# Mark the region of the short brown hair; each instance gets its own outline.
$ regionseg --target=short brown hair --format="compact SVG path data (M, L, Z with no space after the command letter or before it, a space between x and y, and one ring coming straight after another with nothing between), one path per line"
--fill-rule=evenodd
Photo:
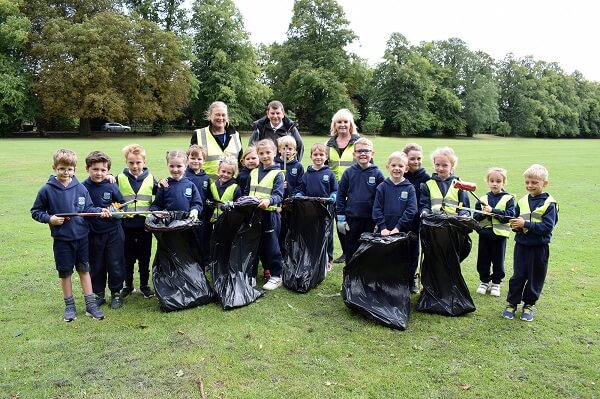
M327 153L327 147L325 144L321 143L315 143L311 148L310 152L311 156L315 151L323 151L326 155Z
M100 151L93 151L86 157L85 161L86 165L86 169L87 169L96 163L106 163L107 165L107 169L110 170L111 166L111 158L107 155L104 153Z
M68 149L58 149L53 155L53 163L54 167L55 167L61 164L64 165L76 167L77 163L77 158L76 154L72 151Z
M208 155L207 151L203 146L196 144L192 144L194 145L190 145L187 151L187 155L188 157L202 155L202 156L205 162Z
M284 112L285 112L283 104L279 101L278 100L274 100L270 102L269 103L267 107L267 111L270 109L281 109L283 113Z

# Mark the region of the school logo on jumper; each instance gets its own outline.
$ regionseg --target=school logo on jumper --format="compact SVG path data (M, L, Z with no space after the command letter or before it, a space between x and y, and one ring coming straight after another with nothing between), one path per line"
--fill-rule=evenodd
M322 181L326 183L329 182L329 177L328 175L324 175L322 179Z
M192 188L190 187L191 188L186 188L184 193L185 197L191 197L192 195Z
M111 193L109 192L104 192L103 195L103 199L106 200L110 200L111 198Z
M84 206L86 201L85 202L85 197L78 197L78 205L80 206Z
M292 168L290 173L292 176L296 176L298 172L297 168Z
M208 180L205 180L203 183L203 188L207 188L208 186Z
M370 176L368 179L368 184L370 185L374 185L376 181L376 180L375 176Z
M401 194L401 196L399 198L404 201L407 200L408 196L408 192L404 191Z

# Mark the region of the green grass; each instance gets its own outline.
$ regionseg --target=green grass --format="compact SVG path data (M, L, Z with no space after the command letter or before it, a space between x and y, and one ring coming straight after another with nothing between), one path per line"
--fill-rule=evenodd
M412 312L408 330L401 332L376 325L347 309L338 295L343 271L338 266L319 287L304 295L280 288L247 307L225 312L216 304L174 313L160 313L157 302L135 295L119 310L106 309L106 320L98 322L84 317L78 280L74 280L79 319L72 323L61 322L63 303L53 261L48 227L32 221L29 211L37 191L51 173L51 153L59 147L73 148L80 156L79 179L85 178L83 157L92 150L101 149L113 157L115 174L124 166L120 150L126 143L139 142L147 148L149 169L160 178L168 173L163 157L167 149L187 147L188 136L103 139L0 139L0 397L43 398L200 398L200 384L208 397L369 398L389 397L486 398L528 397L585 398L598 397L600 353L600 265L598 247L600 240L599 195L600 141L515 139L479 137L474 139L417 139L428 155L436 146L451 145L459 156L457 174L464 180L478 182L480 195L487 191L483 179L487 167L502 166L509 170L509 191L523 196L522 171L533 162L545 165L550 170L549 192L561 203L560 220L554 232L547 280L532 324L500 317L508 284L504 284L501 299L474 294L479 280L475 269L476 246L463 265L463 273L475 301L477 312L456 318ZM376 162L383 167L388 154L414 139L375 138ZM512 238L507 248L507 276L512 272ZM324 137L305 137L307 148ZM429 159L424 164L431 171Z

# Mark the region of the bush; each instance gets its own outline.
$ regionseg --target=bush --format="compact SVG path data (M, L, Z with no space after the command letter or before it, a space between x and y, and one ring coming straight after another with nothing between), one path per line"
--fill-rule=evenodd
M500 135L505 137L510 135L512 131L511 127L509 123L505 121L501 121L498 125L496 129L496 135Z
M380 132L383 126L385 121L378 112L373 112L368 114L364 121L362 123L362 128L364 133L370 133L375 134Z

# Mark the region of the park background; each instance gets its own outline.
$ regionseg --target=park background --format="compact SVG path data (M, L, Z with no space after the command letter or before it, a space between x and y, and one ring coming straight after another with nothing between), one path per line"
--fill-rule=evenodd
M75 175L82 180L86 177L82 160L91 150L103 150L113 157L113 174L125 167L121 148L134 141L147 147L149 168L158 178L168 174L164 155L166 150L188 146L190 133L178 135L45 139L0 139L0 275L0 398L174 398L229 397L297 398L318 397L366 398L370 397L495 398L593 398L598 396L600 285L598 251L600 220L597 210L599 188L593 172L600 168L598 140L505 138L483 135L458 139L374 137L377 165L385 165L387 155L416 139L425 149L424 167L432 169L428 154L439 146L451 145L459 156L457 175L478 184L478 195L486 192L484 177L487 167L500 166L509 169L508 191L524 196L522 173L532 162L542 163L551 171L548 190L560 204L560 220L554 232L547 280L532 323L501 318L508 283L503 284L501 298L477 295L478 276L475 268L477 236L472 234L474 245L471 255L463 262L462 271L478 310L457 318L412 312L407 331L397 331L375 324L347 309L339 295L343 272L339 265L318 287L304 295L281 288L246 307L225 312L217 303L174 313L160 312L157 300L134 294L119 311L105 308L106 320L96 322L84 316L78 281L74 280L79 319L71 323L62 322L63 303L54 266L48 227L32 220L29 211L37 192L51 173L51 154L62 146L75 150L81 159ZM506 270L512 272L512 236L507 247ZM327 137L304 135L307 147Z

